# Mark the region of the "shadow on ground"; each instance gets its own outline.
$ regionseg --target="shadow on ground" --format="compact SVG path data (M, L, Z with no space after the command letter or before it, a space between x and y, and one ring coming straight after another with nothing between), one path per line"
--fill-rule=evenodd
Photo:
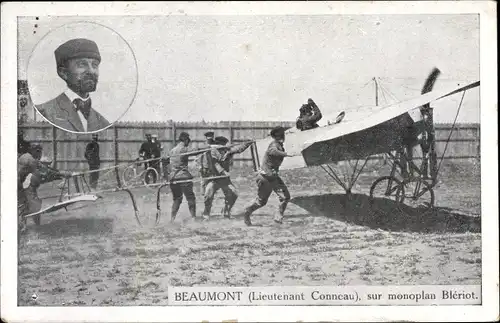
M395 202L385 199L375 199L371 206L369 196L360 194L351 194L350 198L343 194L323 194L325 195L303 196L294 197L291 202L297 205L312 214L319 215L338 220L375 229L381 229L391 231L402 231L427 233L438 232L452 232L456 233L471 232L480 232L481 221L480 217L470 216L458 213L448 208L441 208L437 207L426 213L419 212L419 210L405 206L402 212Z
M57 238L82 235L101 235L113 232L113 218L67 218L65 219L57 219L46 223L42 223L40 226L33 226L29 229L43 236L47 236L53 238Z

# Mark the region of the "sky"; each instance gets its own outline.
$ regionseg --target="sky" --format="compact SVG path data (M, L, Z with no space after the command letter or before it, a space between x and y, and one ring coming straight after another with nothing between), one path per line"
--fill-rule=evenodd
M119 111L127 110L121 120L136 121L200 121L238 120L265 121L295 120L300 106L312 97L322 110L324 117L323 124L332 119L340 112L366 108L375 105L375 87L373 78L377 77L379 84L379 104L384 105L418 96L428 74L436 65L442 73L434 88L438 89L479 80L479 15L328 15L222 16L178 16L40 17L38 21L33 17L19 18L18 78L41 74L30 70L54 64L53 52L45 44L50 37L59 41L73 36L71 24L82 20L103 25L87 33L89 38L104 46L109 58L101 62L101 75L98 87L104 107L114 110L106 113L117 115ZM467 92L458 118L458 122L479 122L479 88ZM452 122L457 111L460 94L434 103L435 122ZM56 84L58 76L47 66L41 72L54 80L45 84ZM42 53L38 64L30 65L37 53ZM54 93L65 88L63 83L54 87Z

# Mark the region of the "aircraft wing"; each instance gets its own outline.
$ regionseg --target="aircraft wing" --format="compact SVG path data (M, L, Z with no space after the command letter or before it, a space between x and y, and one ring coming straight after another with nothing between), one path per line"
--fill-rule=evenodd
M61 209L78 202L91 201L95 201L99 198L97 195L89 194L85 194L87 195L83 195L75 197L65 201L60 202L45 208L37 212L32 213L27 215L24 216L26 217L30 217L38 215L45 213L49 213Z
M347 111L344 119L340 123L317 128L305 131L301 131L295 128L289 129L286 136L285 149L288 153L296 156L284 159L281 169L291 169L315 165L319 165L343 160L360 159L376 154L392 151L401 145L403 133L408 125L413 122L410 115L404 115L426 104L457 93L479 86L481 82L477 81L461 86L438 91L433 91L399 103L370 110L361 111L351 115ZM257 151L260 158L273 138L268 137L257 142Z
M479 86L479 81L460 87L446 90L429 92L412 99L395 104L387 106L377 110L372 113L368 113L356 120L346 120L336 125L332 125L328 127L323 127L324 130L319 134L307 139L304 143L303 149L317 142L335 138L351 133L364 130L385 122L426 104L471 88Z

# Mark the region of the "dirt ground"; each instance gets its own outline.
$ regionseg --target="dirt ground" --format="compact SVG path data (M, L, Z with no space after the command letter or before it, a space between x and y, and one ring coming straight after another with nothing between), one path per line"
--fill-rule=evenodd
M187 206L183 204L175 224L168 221L171 197L167 187L162 197L162 216L160 225L154 226L156 207L156 192L144 188L133 191L138 203L142 228L136 224L129 197L123 192L103 194L103 198L94 203L74 206L67 212L63 210L42 217L42 226L36 228L30 221L27 235L22 238L19 250L19 305L167 305L167 286L252 286L275 285L393 285L424 284L481 284L480 171L471 164L458 165L448 164L442 169L440 183L435 187L437 209L431 214L402 214L396 208L387 214L373 214L367 204L370 185L379 175L370 171L361 177L350 199L317 168L282 173L293 197L282 225L275 224L272 217L278 206L276 195L272 195L268 204L253 215L254 227L245 226L241 217L228 220L219 215L223 202L220 192L213 208L214 217L208 222L190 220ZM243 171L232 178L241 194L233 212L236 216L254 199L255 185L250 171ZM202 197L198 188L197 195L198 215L202 210Z

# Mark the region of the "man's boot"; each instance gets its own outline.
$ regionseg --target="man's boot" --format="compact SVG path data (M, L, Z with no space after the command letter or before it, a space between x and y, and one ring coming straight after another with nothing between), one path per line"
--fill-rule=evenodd
M195 219L196 217L196 205L195 203L192 203L188 204L188 206L192 219Z

